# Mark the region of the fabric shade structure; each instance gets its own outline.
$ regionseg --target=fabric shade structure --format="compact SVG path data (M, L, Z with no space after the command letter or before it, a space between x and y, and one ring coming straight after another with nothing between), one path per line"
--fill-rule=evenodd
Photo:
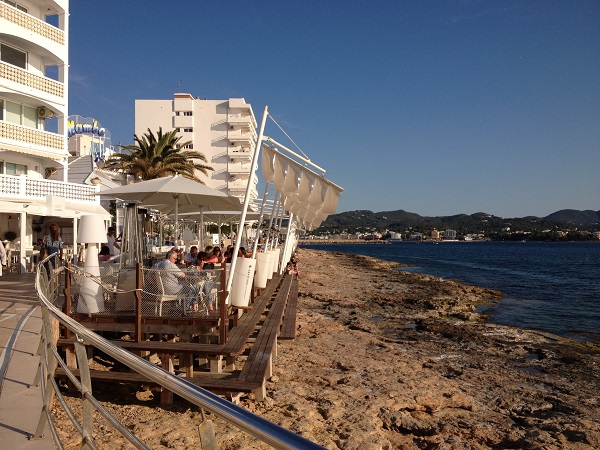
M282 203L286 211L291 212L302 227L311 230L318 227L329 215L335 213L343 189L312 170L306 167L267 144L263 144L262 161L262 173L266 181L272 182L276 190L282 195Z
M193 180L177 175L143 181L99 192L97 195L106 196L123 200L136 202L142 205L153 205L152 208L166 214L174 213L176 239L178 234L178 223L179 208L181 207L201 213L208 210L235 210L240 208L240 200L236 197L232 197Z

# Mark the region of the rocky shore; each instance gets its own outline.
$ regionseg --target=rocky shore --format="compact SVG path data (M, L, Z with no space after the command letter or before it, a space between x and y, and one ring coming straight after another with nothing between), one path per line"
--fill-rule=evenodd
M583 344L542 333L489 324L475 312L477 303L497 300L501 293L398 270L398 265L367 257L305 249L299 250L300 279L297 338L293 341L280 341L274 364L274 374L267 386L269 399L259 403L249 396L241 397L240 405L329 449L590 449L600 448L600 346ZM198 428L200 412L181 401L168 408L159 407L157 394L124 386L116 398L113 386L105 392L111 409L152 448L199 449ZM221 449L269 448L212 417ZM109 429L102 430L111 449L125 448Z

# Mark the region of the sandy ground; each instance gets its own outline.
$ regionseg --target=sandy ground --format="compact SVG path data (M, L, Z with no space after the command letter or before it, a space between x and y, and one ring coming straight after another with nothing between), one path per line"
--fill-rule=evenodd
M260 403L247 394L240 399L240 405L329 449L600 449L600 346L582 344L547 334L488 324L475 312L476 304L500 298L497 292L397 270L398 265L367 257L301 249L297 339L279 342L273 377L267 382L268 400ZM198 428L202 418L198 409L178 400L172 406L160 407L158 394L140 387L100 385L93 391L148 447L177 449L200 448ZM269 448L212 416L220 449ZM102 448L130 448L101 420L94 430ZM63 413L58 416L59 427L69 449L79 445L66 437L72 434Z

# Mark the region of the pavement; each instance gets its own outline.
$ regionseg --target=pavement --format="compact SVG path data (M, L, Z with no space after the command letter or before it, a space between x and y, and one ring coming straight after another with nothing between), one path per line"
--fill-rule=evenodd
M34 287L33 274L5 274L0 277L0 430L0 448L15 450L43 450L55 448L50 430L47 423L41 439L34 439L42 411L43 399L41 387L33 385L39 365L40 359L37 353L41 337L41 310L37 303L37 297Z

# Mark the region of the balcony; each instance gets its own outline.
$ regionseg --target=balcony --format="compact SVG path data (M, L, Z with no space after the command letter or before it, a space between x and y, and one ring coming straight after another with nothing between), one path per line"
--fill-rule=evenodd
M247 162L251 161L253 156L253 152L251 149L245 148L241 146L230 146L227 153L229 157L232 162L236 162L240 161L243 162Z
M0 175L0 198L16 200L38 200L45 201L48 195L63 197L68 201L92 204L99 203L99 197L95 196L97 187L74 183L69 183L52 180L29 178L23 175L18 176L6 175Z
M57 134L0 121L0 142L5 150L9 150L53 159L61 159L67 156L65 137Z
M48 39L60 45L65 45L65 32L45 22L0 1L0 19L21 27L29 32Z
M19 91L27 91L33 96L46 99L50 102L61 104L65 104L64 95L64 87L63 83L42 76L36 75L18 67L2 62L0 62L0 78L16 84L22 87ZM31 92L32 89L38 92Z
M251 114L239 113L229 113L227 120L228 124L241 127L253 129L256 128L256 123L254 118Z
M249 132L242 132L242 130L230 130L226 138L230 141L230 146L240 146L246 148L250 148L254 146L255 142L255 138L253 138L253 134Z

